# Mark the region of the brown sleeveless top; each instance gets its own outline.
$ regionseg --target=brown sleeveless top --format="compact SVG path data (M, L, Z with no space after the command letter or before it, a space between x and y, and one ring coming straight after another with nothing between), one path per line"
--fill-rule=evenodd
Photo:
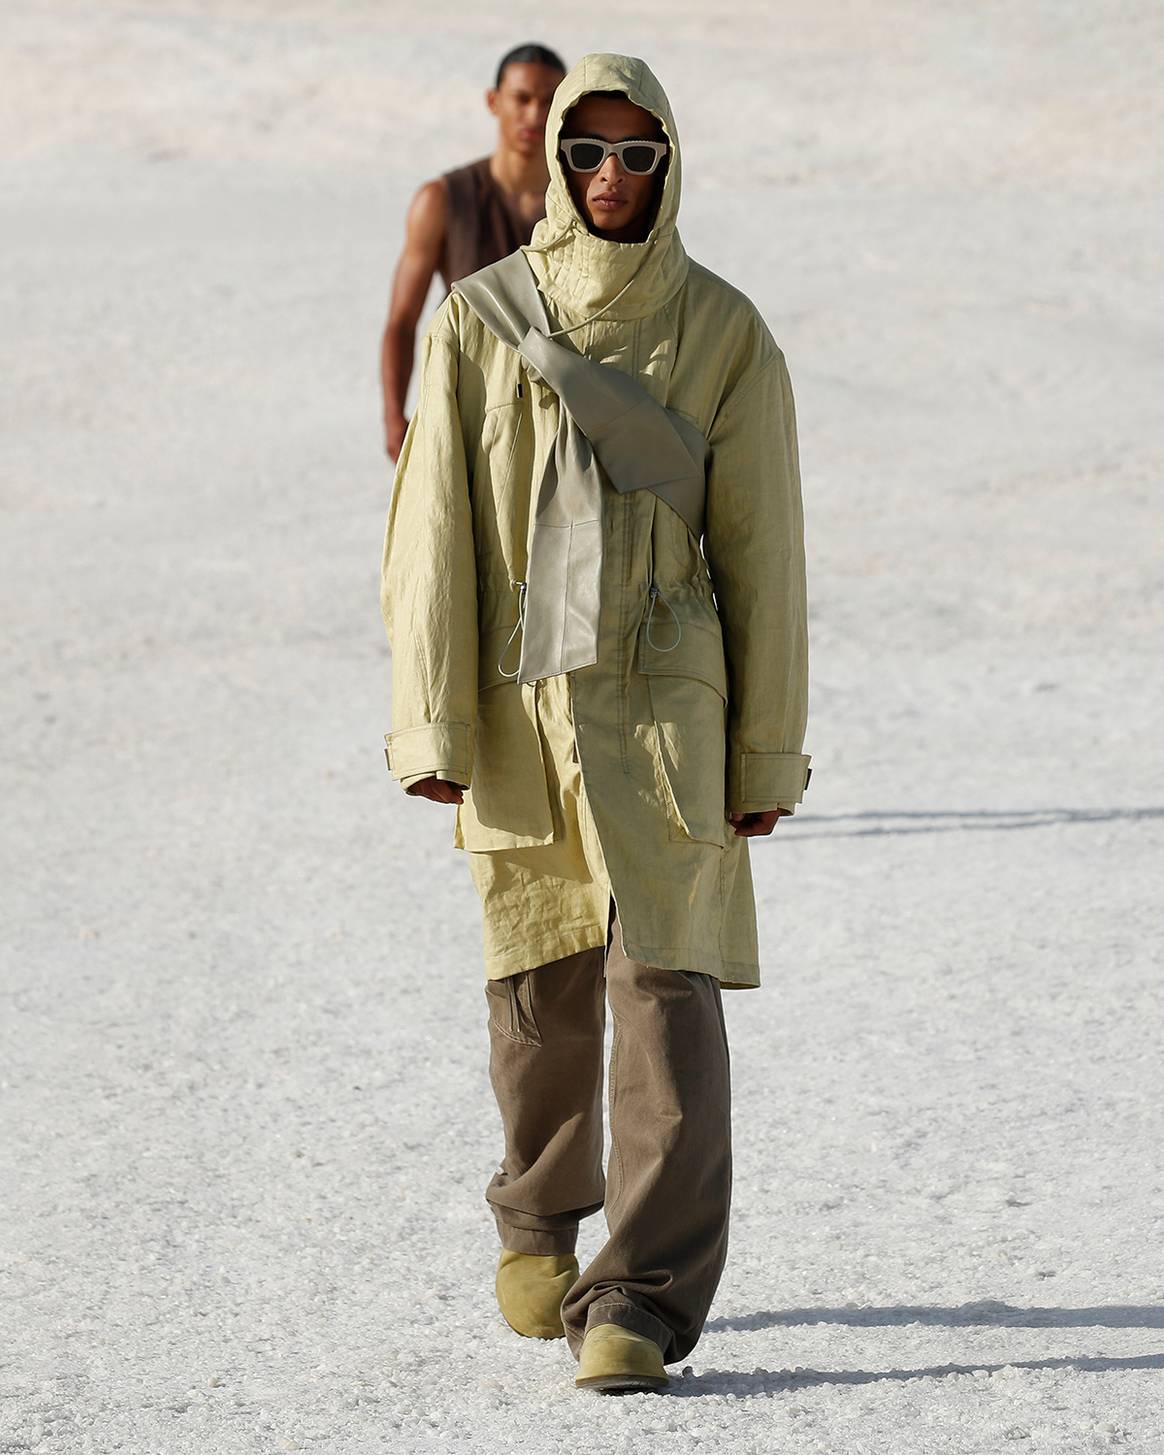
M526 223L509 203L490 173L489 158L485 157L442 175L448 201L446 235L439 266L439 270L447 288L453 283L506 256L530 241L536 220Z

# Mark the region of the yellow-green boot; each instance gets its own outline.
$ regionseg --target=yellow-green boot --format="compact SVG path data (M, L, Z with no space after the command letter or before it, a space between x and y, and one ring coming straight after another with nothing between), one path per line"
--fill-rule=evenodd
M507 1323L517 1332L527 1337L550 1339L565 1337L560 1310L563 1299L579 1275L579 1265L574 1254L552 1255L533 1255L502 1249L495 1284L498 1305Z
M615 1393L662 1389L669 1383L659 1346L649 1338L616 1324L601 1324L590 1328L586 1333L580 1354L576 1386L595 1390L601 1393Z

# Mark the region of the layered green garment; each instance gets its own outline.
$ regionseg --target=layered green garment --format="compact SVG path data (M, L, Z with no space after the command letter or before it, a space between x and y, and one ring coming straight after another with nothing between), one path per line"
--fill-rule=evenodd
M706 441L702 530L653 489L602 478L596 528L602 535L593 611L593 662L521 682L522 626L542 487L566 433L562 401L539 370L506 341L455 290L438 311L424 340L418 403L399 459L385 546L382 601L393 657L390 767L406 788L431 773L468 786L454 838L469 856L484 908L486 974L495 979L606 942L610 897L616 900L626 954L647 964L713 974L727 987L759 984L755 914L746 840L735 837L726 813L795 807L806 784L807 645L802 517L793 400L783 356L751 302L687 256L675 227L682 179L678 136L665 94L643 61L593 54L577 64L558 87L547 129L547 213L524 252L538 289L556 344L633 378L674 418L687 441ZM557 150L563 116L586 92L618 92L658 116L671 147L655 226L642 244L615 243L591 234L572 202ZM543 567L527 629L542 632L555 602Z

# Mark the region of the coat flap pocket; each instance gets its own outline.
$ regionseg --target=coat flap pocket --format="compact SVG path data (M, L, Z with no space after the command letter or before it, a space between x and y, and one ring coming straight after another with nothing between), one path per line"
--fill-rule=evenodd
M655 676L677 676L697 679L712 687L726 702L727 696L727 679L722 632L713 608L699 600L675 601L659 596L639 632L637 658L639 672Z
M534 689L520 687L515 679L520 653L520 633L504 625L481 631L474 769L471 786L457 814L457 845L471 851L494 851L541 845L554 841L554 826Z

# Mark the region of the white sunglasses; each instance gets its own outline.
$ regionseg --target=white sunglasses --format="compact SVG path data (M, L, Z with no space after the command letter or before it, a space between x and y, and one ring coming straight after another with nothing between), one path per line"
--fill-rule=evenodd
M669 148L667 143L635 139L612 143L599 138L573 138L560 141L560 150L572 171L588 173L598 171L609 155L614 154L627 172L636 175L648 175L654 172Z

